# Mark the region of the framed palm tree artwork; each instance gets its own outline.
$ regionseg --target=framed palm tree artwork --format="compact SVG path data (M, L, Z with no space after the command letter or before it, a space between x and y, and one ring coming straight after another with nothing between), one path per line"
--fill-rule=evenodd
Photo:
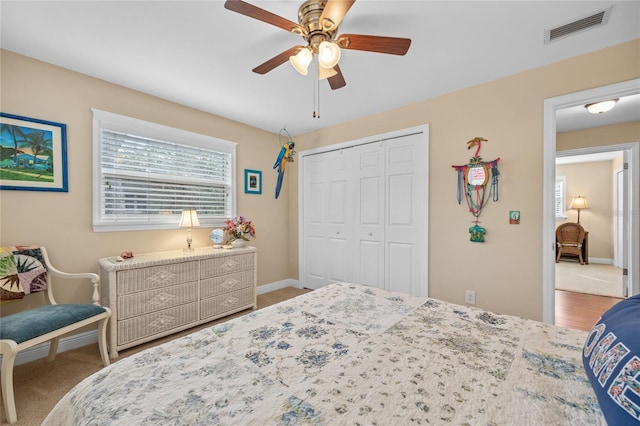
M0 112L0 190L20 190L68 192L67 150L66 141L66 125L59 123Z

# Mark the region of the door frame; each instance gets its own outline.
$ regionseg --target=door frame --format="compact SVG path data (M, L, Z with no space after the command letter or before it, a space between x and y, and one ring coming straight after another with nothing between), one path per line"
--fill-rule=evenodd
M625 185L623 180L625 176L623 168L614 170L613 177L613 196L614 200L612 210L614 213L614 254L613 265L616 267L622 268L624 264L623 254L624 256L624 224L620 227L617 214L619 205L627 200L628 200L629 185ZM623 205L623 209L628 206ZM622 191L622 197L619 195Z
M554 203L556 143L556 110L588 103L595 101L640 93L640 78L568 94L544 100L544 138L543 161L543 213L542 257L543 279L542 287L543 305L543 322L555 324L555 226ZM629 214L631 237L629 246L629 280L631 288L631 295L640 293L639 270L639 219L638 215ZM629 182L639 182L640 142L633 143L617 145L618 150L629 149L631 154L629 160ZM637 184L630 186L629 191L631 207L630 212L638 212L640 194ZM601 148L609 151L613 146L609 145ZM599 152L595 146L591 152Z
M303 274L305 246L304 245L304 222L303 218L304 208L304 178L303 157L311 155L344 149L360 145L417 134L421 134L425 135L426 152L425 165L425 173L428 178L429 174L429 124L426 123L421 125L366 137L311 149L298 152L298 236L298 285L301 289L303 286L302 280ZM424 188L426 192L424 200L426 204L424 207L425 214L424 221L425 242L424 246L425 266L423 270L425 283L425 295L428 295L428 277L429 241L428 237L429 231L429 217L428 219L429 208L428 201L429 197L428 188L428 181Z

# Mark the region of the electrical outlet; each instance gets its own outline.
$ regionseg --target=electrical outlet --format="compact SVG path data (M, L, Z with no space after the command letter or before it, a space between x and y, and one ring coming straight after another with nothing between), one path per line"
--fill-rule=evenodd
M476 301L476 295L475 291L471 290L466 290L465 297L465 303L472 305L475 305Z

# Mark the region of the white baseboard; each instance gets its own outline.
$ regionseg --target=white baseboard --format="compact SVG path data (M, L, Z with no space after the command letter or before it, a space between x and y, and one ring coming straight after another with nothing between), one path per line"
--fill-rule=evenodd
M58 353L97 343L97 330L95 330L60 338L59 342ZM48 355L50 343L46 342L24 350L19 352L16 357L15 365L19 365L47 357ZM257 287L257 293L259 295L287 287L299 288L299 280L291 279L284 280L264 285Z
M589 263L613 265L613 259L603 258L597 258L589 257Z
M287 280L278 281L273 283L262 285L257 287L257 294L259 295L273 291L288 287L300 288L299 285L299 281L294 279L285 279Z

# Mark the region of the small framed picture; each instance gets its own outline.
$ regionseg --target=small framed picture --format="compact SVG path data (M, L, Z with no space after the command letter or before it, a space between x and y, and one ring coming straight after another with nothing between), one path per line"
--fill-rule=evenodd
M244 192L248 194L262 194L262 171L246 169L244 171L245 186L244 184Z
M0 113L0 190L20 190L68 192L67 152L66 139L66 125L58 123L4 113Z
M509 214L509 223L512 224L520 224L520 211L510 211Z

